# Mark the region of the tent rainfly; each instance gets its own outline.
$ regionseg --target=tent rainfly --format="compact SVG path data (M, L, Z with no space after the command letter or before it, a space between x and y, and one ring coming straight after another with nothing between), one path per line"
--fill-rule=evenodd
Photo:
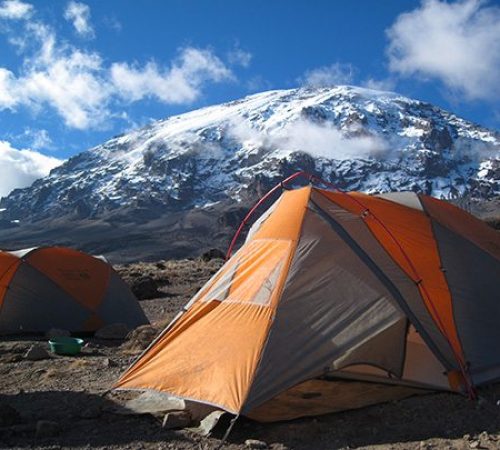
M149 322L136 298L122 279L103 258L94 257L82 252L62 247L42 247L17 251L0 251L0 334L39 332L45 332L53 328L65 329L74 332L92 332L107 324L116 323L125 323L130 329Z
M372 196L354 192L346 193L309 186L285 191L251 228L245 243L186 306L183 311L117 382L118 389L151 389L218 407L231 413L266 421L286 419L339 409L335 402L344 394L338 390L318 409L321 398L329 394L328 379L342 380L342 390L361 382L379 383L394 388L435 389L474 393L474 387L500 378L500 234L486 224L447 202L409 192ZM376 392L364 390L364 404L377 401Z

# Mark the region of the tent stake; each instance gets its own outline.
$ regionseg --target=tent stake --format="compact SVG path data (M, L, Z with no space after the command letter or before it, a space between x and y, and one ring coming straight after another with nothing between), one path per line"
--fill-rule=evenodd
M220 444L217 448L217 450L220 450L226 442L236 422L240 416L239 417L239 414L232 419L222 439Z

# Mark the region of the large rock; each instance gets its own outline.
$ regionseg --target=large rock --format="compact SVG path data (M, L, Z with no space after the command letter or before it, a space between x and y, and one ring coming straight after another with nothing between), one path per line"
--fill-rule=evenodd
M103 327L96 331L95 337L101 339L118 340L124 340L130 331L126 324L120 323L114 323L116 324L111 324Z
M213 410L203 418L200 421L199 426L195 428L191 428L190 431L196 432L202 436L209 436L218 424L221 418L226 412L222 410ZM192 410L190 411L192 416L193 416ZM195 420L195 417L192 418Z
M164 294L159 290L160 284L150 276L143 276L130 282L130 286L132 291L139 300L144 300L156 298L164 296Z
M126 402L124 408L116 410L117 414L128 415L145 414L160 415L164 416L164 414L172 412L182 411L186 411L186 401L180 398L174 397L164 393L155 391L146 391L138 396Z
M209 261L215 259L225 259L226 256L224 252L218 249L214 248L205 252L201 255L201 259L204 261Z
M24 358L28 360L35 361L51 358L49 353L45 347L39 344L33 344L29 349L25 355Z
M187 427L191 424L192 420L191 415L186 411L172 411L165 414L162 425L163 429L178 429Z

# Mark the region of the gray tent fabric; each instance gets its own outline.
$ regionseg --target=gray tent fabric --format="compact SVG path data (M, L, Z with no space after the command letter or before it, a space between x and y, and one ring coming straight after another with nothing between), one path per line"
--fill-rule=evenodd
M413 192L391 192L377 195L377 197L388 200L392 202L400 204L404 206L422 211L424 210L419 198L417 194Z
M374 337L407 319L391 298L390 294L371 272L365 269L357 256L316 212L308 210L304 219L303 230L269 337L244 410L248 412L277 394L305 380L329 372L337 360L341 360L348 352L364 346L363 359L357 362L384 366L389 372L401 373L406 327L399 327L400 335L397 341L385 346L385 350L373 352L368 362L367 343ZM350 363L356 362L353 358Z
M60 287L37 270L28 264L22 264L11 281L0 312L0 329L2 333L37 332L44 332L51 328L74 329L79 326L90 316L90 312L73 300L70 295L63 291Z
M393 287L393 297L403 310L425 340L427 344L446 369L450 369L456 365L455 358L449 344L436 325L422 301L417 285L410 279L381 246L361 218L348 212L315 191L312 193L311 200L334 219L356 243L373 264L373 268Z
M469 364L471 373L474 377L474 372L496 367L500 369L500 356L497 350L500 336L500 266L492 255L484 251L471 242L444 227L435 221L431 221L437 240L444 272L452 295L455 321L466 359Z
M145 323L147 320L139 303L127 284L123 281L117 273L113 270L111 272L107 292L101 304L96 311L98 315L105 323L124 323L131 328L134 328Z
M332 370L341 370L356 365L371 365L387 371L399 378L403 377L403 372L405 356L406 336L409 322L405 316L398 321L367 341L363 344L351 349L347 349L344 355L335 361L332 365ZM378 349L390 349L390 351L381 351Z

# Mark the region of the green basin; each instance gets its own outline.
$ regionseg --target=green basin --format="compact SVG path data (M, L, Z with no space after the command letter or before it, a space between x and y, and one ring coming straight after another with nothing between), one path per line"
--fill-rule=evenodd
M49 340L50 350L54 353L64 355L74 355L79 354L84 343L83 339L68 337L57 337Z

